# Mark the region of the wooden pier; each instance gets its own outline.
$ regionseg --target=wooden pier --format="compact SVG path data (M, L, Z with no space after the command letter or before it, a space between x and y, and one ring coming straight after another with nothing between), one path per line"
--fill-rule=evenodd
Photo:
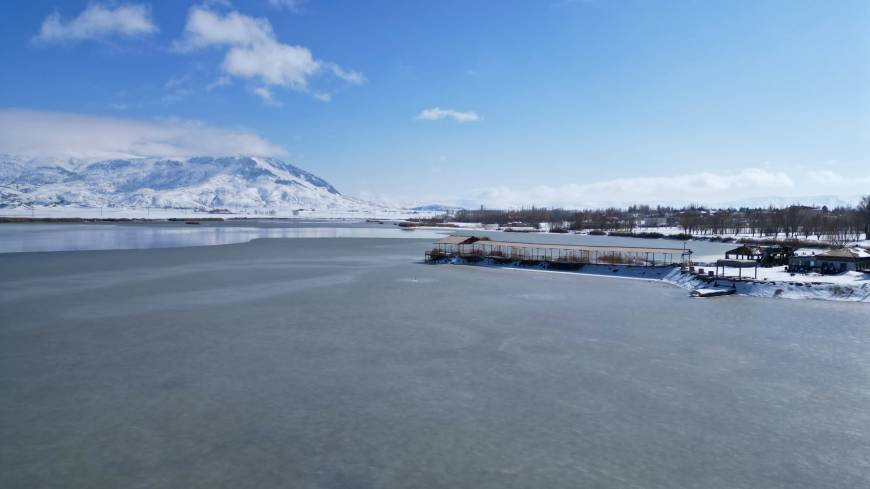
M425 254L425 261L430 262L456 257L473 260L488 259L499 261L513 261L543 263L559 265L612 264L633 265L637 266L688 265L692 250L680 248L637 247L623 246L604 246L569 244L535 243L496 240L484 237L452 235L436 241L434 248Z

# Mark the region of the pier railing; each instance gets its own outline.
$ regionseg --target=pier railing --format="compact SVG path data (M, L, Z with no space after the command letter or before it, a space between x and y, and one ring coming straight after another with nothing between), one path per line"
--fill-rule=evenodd
M473 260L490 259L503 262L514 261L533 263L547 263L563 265L604 264L619 265L646 266L681 265L687 264L687 257L683 255L675 257L673 253L632 252L602 251L580 251L566 250L554 253L538 253L525 249L509 249L468 247L467 249L447 249L435 248L425 252L425 262L435 262L453 258L459 258Z

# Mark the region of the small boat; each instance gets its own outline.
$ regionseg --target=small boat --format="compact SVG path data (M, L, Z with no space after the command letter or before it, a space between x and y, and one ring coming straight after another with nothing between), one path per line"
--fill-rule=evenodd
M700 288L691 290L690 295L693 297L715 297L719 296L732 295L736 293L736 290L733 288Z

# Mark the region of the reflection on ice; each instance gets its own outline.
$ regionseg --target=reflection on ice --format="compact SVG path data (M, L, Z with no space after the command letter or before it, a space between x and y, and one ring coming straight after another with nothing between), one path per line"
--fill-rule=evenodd
M237 227L229 225L202 225L198 226L153 224L108 225L96 224L6 224L0 226L0 253L91 250L166 248L217 245L241 243L260 238L420 238L433 239L443 234L436 231L425 230L403 231L391 226L339 225L321 225L317 226L288 224L281 227L265 227L253 226Z

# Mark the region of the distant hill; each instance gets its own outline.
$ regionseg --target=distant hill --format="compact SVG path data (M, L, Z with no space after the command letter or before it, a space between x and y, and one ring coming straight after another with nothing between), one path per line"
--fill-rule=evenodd
M219 208L328 209L351 209L364 210L379 206L343 195L333 186L318 176L276 159L247 156L174 158L151 158L117 159L93 162L42 162L37 160L5 155L0 157L0 207L11 207L23 205L48 206L84 206L165 207L203 209Z

